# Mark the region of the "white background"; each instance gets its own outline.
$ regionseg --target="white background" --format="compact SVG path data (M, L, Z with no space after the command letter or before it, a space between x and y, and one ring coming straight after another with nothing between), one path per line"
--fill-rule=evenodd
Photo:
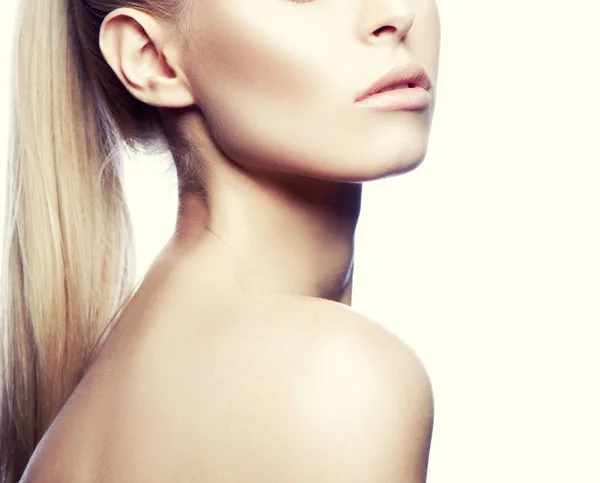
M413 173L365 185L364 209L357 236L354 307L394 331L420 354L431 376L436 399L436 417L428 481L467 483L600 482L600 356L598 330L600 319L600 6L596 0L501 0L438 0L442 24L442 44L437 105L426 161ZM138 249L139 277L172 232L175 214L175 179L162 173L167 166L156 161L137 160L128 166L128 194L134 218ZM8 66L15 0L3 1L0 62ZM1 69L1 141L6 146L8 70Z

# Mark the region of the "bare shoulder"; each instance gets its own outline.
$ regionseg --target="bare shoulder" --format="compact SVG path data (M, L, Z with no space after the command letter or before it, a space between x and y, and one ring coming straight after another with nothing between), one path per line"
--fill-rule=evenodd
M54 481L121 481L155 483L174 481L268 483L273 482L314 483L422 482L425 478L433 413L430 383L420 361L396 336L372 320L346 306L320 299L295 297L255 297L212 312L212 319L190 330L191 324L181 324L182 330L162 329L145 338L143 346L123 342L105 364L92 373L87 385L52 437L53 441L40 456L39 473L48 481L47 463L62 470Z
M429 378L419 358L398 336L373 319L342 304L321 299L307 298L302 301L304 308L294 312L296 321L299 325L319 327L318 339L314 341L313 349L320 368L318 376L324 376L326 371L346 371L351 375L353 388L362 376L367 377L369 382L384 384L392 390L390 384L400 384L395 389L411 389L410 393L430 397L431 390Z
M178 375L165 384L166 373L159 388L154 381L140 397L147 405L154 395L158 403L136 431L137 441L150 422L161 437L161 445L146 455L156 455L160 447L165 458L181 470L184 478L201 475L200 482L223 481L253 483L287 482L344 483L394 482L415 483L425 481L433 418L433 403L428 377L418 358L396 336L374 321L344 305L320 299L275 297L266 299L255 299L240 306L239 316L229 321L213 347L169 372ZM162 389L169 399L155 396Z
M246 350L232 351L226 359L239 358L229 378L221 378L211 394L210 418L196 419L193 434L211 435L209 440L191 442L189 447L200 450L203 469L214 479L251 482L287 481L293 483L318 482L337 483L397 482L414 483L425 481L433 418L433 405L430 383L422 364L409 348L381 325L344 305L319 299L280 299L269 304L246 308L247 316L260 315L266 322L266 332L254 331L258 338L246 336ZM206 386L198 389L206 395Z
M305 440L298 440L299 444L308 444L311 440L315 450L313 462L316 473L309 475L313 481L339 481L360 483L369 481L414 483L425 481L433 422L433 397L429 378L420 360L397 336L373 320L338 303L321 307L319 317L334 320L331 336L316 347L314 366L307 368L306 377L298 382L298 418L304 423ZM328 474L332 477L327 480L322 477Z

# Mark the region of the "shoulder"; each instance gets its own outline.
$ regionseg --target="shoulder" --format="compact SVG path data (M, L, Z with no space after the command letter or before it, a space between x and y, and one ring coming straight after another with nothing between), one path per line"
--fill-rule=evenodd
M419 359L398 337L374 321L360 314L336 305L321 308L321 317L333 317L343 324L334 324L333 331L315 349L314 365L307 368L305 376L298 384L298 414L303 423L306 436L318 449L315 454L323 474L338 474L338 479L328 480L360 483L370 481L402 481L409 483L425 481L433 419L433 400L429 378Z
M352 376L352 388L359 382L382 384L386 387L392 389L391 385L396 385L395 389L412 389L410 393L415 394L420 391L428 397L432 391L426 370L418 357L398 336L375 320L343 304L321 299L305 297L296 301L290 301L288 314L292 314L293 323L289 325L291 330L311 332L315 336L310 340L314 363L321 369L316 376L321 377L327 376L328 371L332 377L338 370L341 377L344 372Z
M427 374L418 358L398 337L374 321L344 305L320 299L280 299L267 305L246 306L247 314L262 314L270 329L255 338L244 339L251 348L242 365L237 365L230 381L219 379L220 394L213 393L219 411L195 429L196 434L215 434L217 427L223 428L223 421L213 428L214 423L225 416L221 409L229 404L227 424L232 430L226 447L253 456L247 461L257 473L256 479L245 479L250 482L284 480L290 482L364 483L374 481L415 483L425 481L433 419L432 392ZM213 439L211 448L201 450L212 462L221 461L220 467L231 467L234 461L224 462L225 452L218 451ZM197 386L204 397L208 388Z
M205 330L154 334L145 350L126 351L128 363L120 358L97 372L90 384L84 410L72 411L68 441L61 444L67 462L75 454L85 457L86 465L78 463L77 471L101 476L101 481L169 481L175 469L178 476L206 481L245 481L249 483L284 481L291 483L358 483L396 481L415 483L425 480L433 411L430 382L418 358L392 333L374 321L344 305L320 299L289 297L256 297L235 305L235 310L216 310L215 323L205 323Z

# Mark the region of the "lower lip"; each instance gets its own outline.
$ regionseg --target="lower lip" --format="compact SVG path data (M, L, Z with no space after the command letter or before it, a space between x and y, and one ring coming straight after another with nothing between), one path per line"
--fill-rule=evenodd
M356 103L359 106L372 108L383 111L406 110L422 110L428 107L432 100L430 92L423 88L416 87L410 88L401 88L383 92L372 95Z

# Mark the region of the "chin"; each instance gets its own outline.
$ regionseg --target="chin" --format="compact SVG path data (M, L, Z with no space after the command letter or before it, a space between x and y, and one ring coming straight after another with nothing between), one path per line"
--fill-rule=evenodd
M401 164L397 164L387 169L372 170L371 172L360 175L355 177L356 181L365 182L373 181L387 178L407 173L415 169L422 163L423 159L414 161Z
M338 163L325 165L328 169L324 169L317 173L317 177L334 181L349 182L367 182L403 174L411 171L419 167L426 157L427 145L420 145L416 143L409 146L403 146L402 150L397 149L384 152L371 152L363 153L359 156L355 155L341 158Z
M417 123L398 126L398 123L386 123L382 128L381 124L366 134L357 136L352 139L336 139L330 146L327 153L319 153L319 163L311 163L312 167L320 169L320 177L341 181L356 182L366 182L398 175L412 171L422 164L427 154L429 138L429 130ZM310 159L309 155L304 159Z
M372 173L370 177L363 180L364 182L387 178L407 173L414 170L420 166L424 159L424 156L421 158L400 164L395 165L386 170L381 170L378 172Z
M326 181L353 183L360 183L383 179L409 172L417 168L424 161L425 155L410 159L406 158L400 159L397 157L392 160L382 160L378 162L372 159L364 159L363 162L342 164L334 166L330 163L329 166L321 166L310 171L302 170L293 170L285 171L289 174L299 175L315 179L320 179Z

